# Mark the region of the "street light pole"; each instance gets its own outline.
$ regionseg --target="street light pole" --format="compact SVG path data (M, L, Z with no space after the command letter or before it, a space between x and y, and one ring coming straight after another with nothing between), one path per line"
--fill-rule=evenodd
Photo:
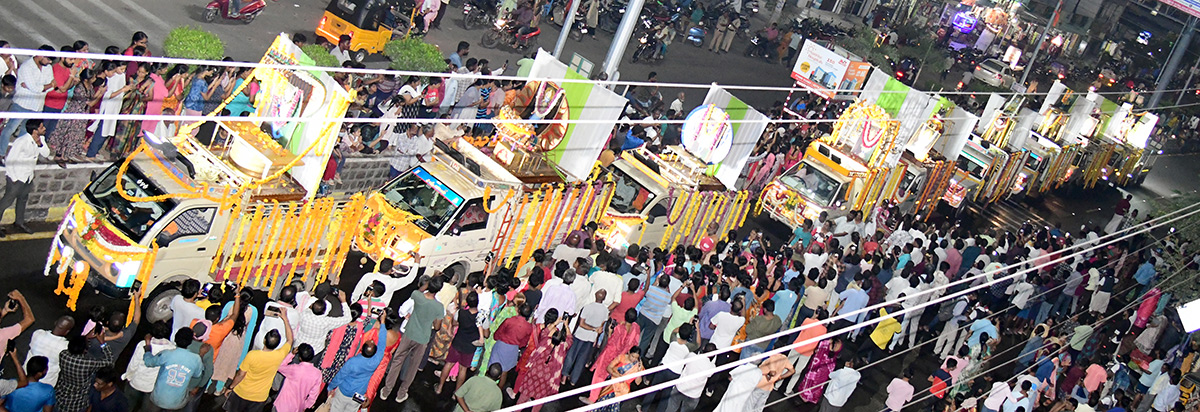
M619 64L634 30L638 24L639 18L645 2L645 0L631 0L626 7L626 11L619 25L616 33L605 58L602 69L607 75L608 79L614 80Z
M1166 64L1162 72L1156 85L1155 89L1145 107L1151 109L1157 107L1166 89L1172 80L1178 66L1191 42L1194 31L1198 20L1194 17L1189 17L1186 25L1183 31L1173 46L1173 51Z
M1022 74L1019 84L1024 86L1034 64L1047 37L1051 26L1058 15L1063 5L1063 0L1059 0L1054 10L1049 17L1044 29L1039 37L1036 47L1031 57Z
M571 5L566 15L554 49L553 54L556 59L560 58L561 53L569 34L573 29L573 25L580 3L587 0L570 0Z

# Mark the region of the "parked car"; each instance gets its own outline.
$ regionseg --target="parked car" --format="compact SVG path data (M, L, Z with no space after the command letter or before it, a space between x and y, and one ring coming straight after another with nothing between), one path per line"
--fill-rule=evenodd
M994 87L1005 88L1009 87L1015 80L1012 74L1012 71L1007 64L997 59L989 59L982 62L975 67L973 74L974 79L981 81Z

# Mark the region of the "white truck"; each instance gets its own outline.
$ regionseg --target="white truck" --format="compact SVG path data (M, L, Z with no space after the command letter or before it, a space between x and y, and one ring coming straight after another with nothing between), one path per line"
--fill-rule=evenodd
M146 315L151 322L170 318L169 303L183 280L196 279L203 283L231 281L266 290L299 279L310 284L338 272L350 239L335 228L350 223L357 208L342 208L347 199L314 198L341 122L306 122L270 123L252 120L184 124L178 136L144 136L144 141L132 154L102 171L71 203L52 243L44 274L60 276L57 293L66 294L72 309L84 284L92 284L98 292L124 299L135 289L149 294ZM326 74L305 71L258 68L250 78L263 84L257 100L257 116L341 117L354 96ZM263 60L273 64L303 64L306 56L281 34Z

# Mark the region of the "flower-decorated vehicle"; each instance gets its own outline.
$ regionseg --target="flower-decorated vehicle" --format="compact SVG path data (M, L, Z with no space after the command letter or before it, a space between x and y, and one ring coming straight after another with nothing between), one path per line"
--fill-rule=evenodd
M315 197L341 123L304 118L333 119L342 117L354 96L325 73L296 70L257 68L243 87L254 81L260 84L253 115L243 121L215 121L184 124L177 136L156 136L145 132L137 149L98 174L71 202L53 240L44 273L60 277L56 292L67 295L72 309L85 283L107 295L125 299L135 291L148 295L146 315L152 322L171 318L169 303L184 280L195 279L205 282L227 282L270 291L300 279L310 285L337 274L350 246L350 235L366 200L360 195L337 198ZM274 65L311 65L312 61L283 35L278 37L262 61ZM273 121L294 116L297 120Z

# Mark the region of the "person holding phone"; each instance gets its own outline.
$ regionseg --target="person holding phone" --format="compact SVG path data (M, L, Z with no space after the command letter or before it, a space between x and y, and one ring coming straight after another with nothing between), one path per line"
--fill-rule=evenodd
M368 387L372 376L383 359L384 352L381 348L385 347L387 334L384 330L386 312L380 312L376 324L378 335L377 340L364 342L359 354L346 361L346 362L328 385L330 408L330 412L351 412L369 408L367 397Z
M22 314L22 319L17 323L6 327L0 328L0 353L7 351L7 345L10 340L14 339L31 326L35 322L35 317L28 303L22 293L18 290L14 290L8 293L8 299L0 311L0 320L19 309Z

